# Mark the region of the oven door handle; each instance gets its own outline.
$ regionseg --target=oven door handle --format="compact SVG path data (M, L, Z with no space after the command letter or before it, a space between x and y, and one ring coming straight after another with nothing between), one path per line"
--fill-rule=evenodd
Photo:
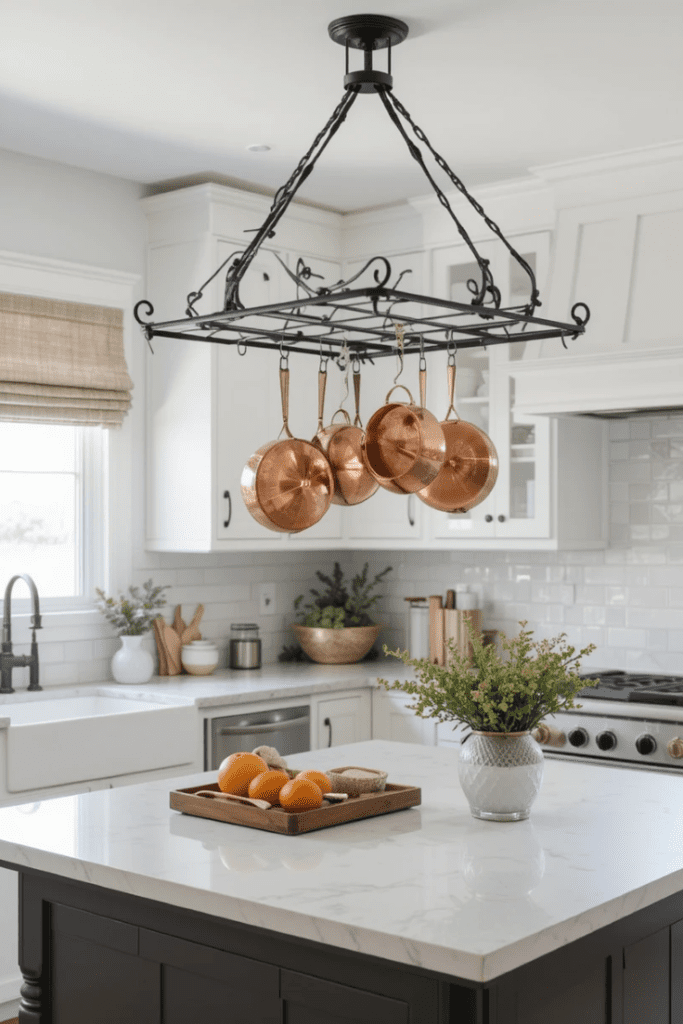
M219 736L259 734L276 732L284 729L289 729L310 722L310 716L303 716L295 719L284 720L280 722L233 727L222 727L216 732Z

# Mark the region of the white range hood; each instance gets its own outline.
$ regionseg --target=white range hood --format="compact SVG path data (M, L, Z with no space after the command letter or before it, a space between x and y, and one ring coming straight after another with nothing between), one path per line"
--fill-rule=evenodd
M679 299L683 277L683 142L534 170L553 191L556 214L549 281L545 286L548 302L540 309L540 316L566 316L575 303L587 303L592 314L584 336L567 341L567 351L555 340L541 342L514 365L516 414L568 415L587 414L610 416L683 409L683 326Z
M609 417L676 410L683 411L683 343L679 349L659 349L637 354L631 352L585 353L576 356L568 355L552 359L525 360L512 370L515 381L515 415L521 418L525 415L600 415Z

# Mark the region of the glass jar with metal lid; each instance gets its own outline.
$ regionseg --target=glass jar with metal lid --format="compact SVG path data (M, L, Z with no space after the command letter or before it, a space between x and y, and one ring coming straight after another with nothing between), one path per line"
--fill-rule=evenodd
M229 666L234 669L257 669L261 667L261 643L258 624L250 623L231 624L231 629L229 649Z

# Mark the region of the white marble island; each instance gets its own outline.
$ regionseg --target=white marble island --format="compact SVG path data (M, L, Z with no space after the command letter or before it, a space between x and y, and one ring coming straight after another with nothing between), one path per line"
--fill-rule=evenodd
M522 988L515 1000L494 997L544 958L549 978L567 948L578 965L584 944L593 975L581 968L582 987L572 1011L605 999L598 990L625 961L627 974L610 995L611 1012L628 991L628 957L616 955L624 946L642 952L642 936L656 936L645 951L655 957L658 944L677 949L677 921L683 918L683 776L547 760L542 791L527 822L487 823L472 818L457 780L457 753L451 750L373 741L290 756L293 766L330 768L348 763L388 769L390 781L420 785L424 794L421 807L291 838L179 814L168 809L169 781L46 801L37 807L0 809L0 862L24 872L34 894L42 874L78 885L74 891L120 894L122 899L148 901L250 930L312 943L335 958L347 950L349 963L364 956L377 972L376 958L428 979L453 979L450 998L469 993L473 1022L516 1021L537 1019L527 1012ZM213 776L193 775L175 781L172 787L195 784ZM616 934L625 921L624 940ZM658 1024L659 1016L640 1018ZM115 909L104 916L120 918Z

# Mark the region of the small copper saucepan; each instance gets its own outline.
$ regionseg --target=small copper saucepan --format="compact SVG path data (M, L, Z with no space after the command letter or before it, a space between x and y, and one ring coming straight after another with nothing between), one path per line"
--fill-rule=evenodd
M356 415L352 425L348 412L341 407L333 416L329 426L322 428L322 404L324 400L324 383L319 380L319 415L318 431L313 442L326 456L332 468L335 486L332 502L339 505L350 506L359 504L370 498L379 489L379 484L368 470L363 459L362 448L363 432L359 409L360 395L360 372L353 370ZM334 418L341 413L346 422L334 424ZM321 388L323 397L320 398Z
M289 369L281 364L280 375L284 439L271 442L258 449L244 467L241 479L241 489L244 502L251 516L263 526L276 532L297 533L309 528L317 523L329 509L334 489L334 481L332 471L325 455L310 442L294 438L288 426L289 380Z
M451 513L466 512L482 502L490 493L498 477L498 458L496 448L488 435L475 425L459 418L454 406L454 397L456 373L455 360L451 357L448 364L449 407L444 421L440 424L445 436L447 448L445 463L436 477L428 486L418 492L418 497L427 505L440 511ZM456 419L449 419L452 412Z
M363 458L370 472L382 487L395 493L414 493L420 491L435 479L444 463L446 455L446 443L443 431L437 420L424 406L424 398L421 406L416 406L409 390L402 385L395 385L387 395L385 405L375 412L368 422L362 446ZM407 392L410 403L390 402L391 393L399 387ZM422 394L425 388L426 372L420 368L420 385Z

